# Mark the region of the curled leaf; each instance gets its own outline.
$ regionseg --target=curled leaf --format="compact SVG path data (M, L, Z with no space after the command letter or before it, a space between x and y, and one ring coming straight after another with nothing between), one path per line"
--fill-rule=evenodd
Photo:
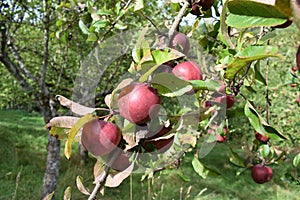
M118 187L123 181L124 180L132 173L134 167L134 163L132 163L128 168L123 171L109 174L107 177L105 184L105 186L110 187Z
M69 159L71 155L72 142L73 144L74 139L78 132L82 127L84 124L90 121L98 118L98 117L93 115L89 113L90 114L87 114L83 117L76 121L76 123L72 127L69 132L68 138L65 144L65 152L64 150L65 156Z
M84 106L74 102L71 100L63 96L59 95L57 95L56 98L60 103L61 105L66 107L68 108L74 113L82 116L88 114L88 113L92 113L96 110L99 110L96 108L92 108Z
M83 178L81 176L77 176L76 179L76 183L78 190L82 193L86 195L90 195L90 193L88 189L84 186L83 182Z

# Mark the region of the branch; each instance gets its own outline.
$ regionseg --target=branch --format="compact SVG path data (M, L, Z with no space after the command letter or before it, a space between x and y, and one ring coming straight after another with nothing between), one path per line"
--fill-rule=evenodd
M18 66L15 66L19 68L20 73L24 75L26 77L34 81L35 82L37 82L36 76L35 78L33 75L27 68L22 57L20 56L19 51L15 45L10 41L7 42L8 48L11 52L16 61L18 62Z
M187 0L185 0L184 4L180 11L178 13L175 19L175 20L172 25L171 28L170 27L168 34L170 42L171 40L171 39L173 36L175 32L175 31L178 27L181 21L184 16L185 12L190 4Z
M104 185L107 177L109 174L109 170L111 167L113 163L118 157L122 150L120 148L116 148L112 153L108 160L108 161L104 170L100 176L96 178L95 183L96 181L96 184L93 191L92 192L89 197L88 200L95 200L97 193Z
M125 15L119 15L114 21L108 29L104 34L100 40L99 39L98 44L101 44L105 39L108 34L113 30L115 26L121 18L121 17ZM129 0L122 9L122 10L126 10L129 6L132 0Z
M50 12L48 6L48 1L46 0L43 1L44 16L43 20L44 26L44 51L43 64L42 73L40 81L40 89L42 94L48 95L49 92L47 87L46 86L45 82L48 65L49 53L49 34Z

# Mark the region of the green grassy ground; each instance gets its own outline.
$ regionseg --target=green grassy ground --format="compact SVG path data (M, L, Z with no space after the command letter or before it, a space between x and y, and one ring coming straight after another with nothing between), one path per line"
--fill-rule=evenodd
M282 180L283 175L291 166L289 159L284 165L276 166L271 166L274 170L274 178L269 182L262 185L255 184L250 177L250 170L243 173L238 177L235 175L237 168L228 162L227 156L228 148L225 144L217 144L211 153L202 160L209 166L221 172L221 176L204 179L198 176L193 170L191 166L191 160L193 155L187 155L179 169L156 174L152 184L147 181L140 182L141 174L133 174L132 179L128 178L117 188L107 188L106 194L102 199L108 200L123 199L130 199L130 193L134 199L176 199L239 199L243 200L248 199L281 200L283 199L294 200L300 199L300 187ZM47 137L43 121L39 114L20 111L2 111L0 113L0 199L20 199L25 200L40 199L42 187L45 166ZM74 155L69 162L62 154L57 199L63 199L64 190L68 186L72 186L72 199L87 199L87 197L79 193L75 185L75 180L77 175L81 175L84 179L85 183L92 189L93 176L92 173L94 161L91 157L87 166L81 166L78 156ZM177 174L182 173L190 181L185 181Z

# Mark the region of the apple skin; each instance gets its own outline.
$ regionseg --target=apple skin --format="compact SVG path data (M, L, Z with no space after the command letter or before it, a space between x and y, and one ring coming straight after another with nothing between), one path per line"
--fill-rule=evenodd
M224 96L218 97L214 100L219 103L226 104L226 108L228 109L232 107L233 107L235 99L233 95L231 94L226 94L226 96Z
M171 48L176 49L176 50L181 52L185 54L187 54L189 50L190 46L189 40L187 36L185 34L181 33L178 32L177 34L176 32L172 39L171 44Z
M156 110L158 109L154 109L156 104L160 104L161 102L160 98L155 90L147 84L145 83L136 82L126 87L120 92L118 99L118 105L119 111L121 116L130 121L133 123L140 124L144 123L150 120L150 116L151 110Z
M263 143L267 143L268 142L270 138L257 132L255 132L255 136L257 140L263 142Z
M121 133L119 128L114 124L113 123L101 120L96 119L89 122L84 125L82 130L81 141L84 147L91 153L95 156L102 156L107 154L114 150L118 145L121 139Z
M299 69L295 66L290 69L293 69L291 70L295 72Z
M174 68L173 67L172 73L176 76L182 79L187 81L192 80L202 80L202 72L200 68L195 62L191 61L188 61L177 64Z
M203 11L206 11L210 9L214 3L216 1L214 0L201 0L198 2L193 4L190 13L197 16L201 15L201 13L199 9L201 7L202 12Z
M130 166L131 162L130 164L129 157L127 155L122 152L114 162L112 165L112 168L118 171L123 171Z
M262 184L266 182L270 181L273 175L273 171L272 170L269 166L265 166L258 164L252 167L251 176L254 181L259 184Z

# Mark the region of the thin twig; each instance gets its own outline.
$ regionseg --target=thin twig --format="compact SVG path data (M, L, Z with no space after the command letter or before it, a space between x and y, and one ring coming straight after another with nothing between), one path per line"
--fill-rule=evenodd
M138 13L140 14L148 20L157 31L160 35L161 33L159 29L156 25L152 19L143 12L142 11Z
M95 200L97 194L100 189L104 186L106 179L109 174L109 171L111 167L114 162L118 157L121 152L121 150L120 148L116 148L112 153L108 160L108 161L104 170L101 175L97 177L95 181L96 183L96 184L93 190L88 199L89 200Z
M98 44L101 44L105 39L108 34L113 30L115 26L121 18L121 17L125 15L119 15L113 22L106 32L104 34L100 40L99 39ZM133 0L129 0L122 9L122 10L126 10L129 6L132 1Z
M174 34L176 29L177 29L185 13L185 12L190 4L187 0L184 3L184 4L176 17L170 29L169 30L168 34L170 42Z

